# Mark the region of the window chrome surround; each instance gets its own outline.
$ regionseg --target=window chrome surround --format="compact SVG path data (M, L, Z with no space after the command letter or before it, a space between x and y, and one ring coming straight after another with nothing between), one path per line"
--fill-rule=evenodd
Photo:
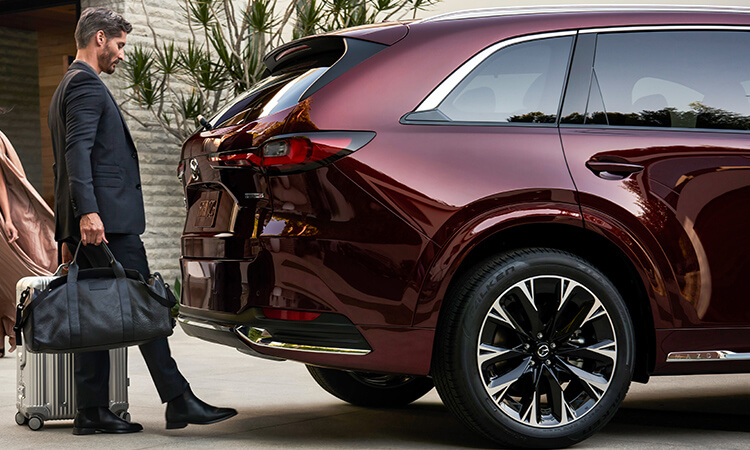
M600 28L580 29L579 34L603 33L626 32L655 31L750 31L750 26L740 25L691 25L663 25L633 26L605 27Z
M499 42L479 52L463 64L437 86L412 112L421 112L435 110L450 93L479 65L499 50L519 43L556 37L571 36L578 34L651 31L750 31L750 26L736 25L691 25L663 25L633 26L605 27L542 33L512 38ZM746 8L743 12L750 13L750 8ZM726 12L722 10L711 9L711 11ZM664 9L672 11L676 9Z
M696 351L674 352L669 353L666 360L668 362L694 362L717 361L750 361L750 353L737 353L725 350L711 350L707 351Z
M464 63L439 84L419 105L413 112L429 111L437 108L442 102L456 87L467 76L479 65L495 53L500 50L515 44L531 41L566 36L573 36L577 34L576 30L563 31L544 33L511 38L492 45L479 52Z
M344 355L363 356L371 353L371 350L365 349L357 349L326 347L282 342L274 339L272 335L265 329L243 325L233 327L232 330L243 342L263 347L302 352L315 353Z
M439 22L453 20L524 15L573 13L631 12L685 12L708 13L738 13L745 14L750 13L750 8L744 7L720 6L678 5L563 5L559 6L548 5L535 7L512 7L482 8L465 11L453 12L438 15L415 22L418 23Z

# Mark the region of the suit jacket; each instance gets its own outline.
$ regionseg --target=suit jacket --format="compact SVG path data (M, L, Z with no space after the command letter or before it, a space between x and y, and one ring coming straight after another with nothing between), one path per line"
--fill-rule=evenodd
M91 66L83 61L76 60L72 63L52 97L48 117L54 151L55 197L55 240L60 241L73 237L80 239L79 219L81 215L94 212L98 213L104 225L105 233L142 234L145 230L145 217L137 152L123 116L112 95Z

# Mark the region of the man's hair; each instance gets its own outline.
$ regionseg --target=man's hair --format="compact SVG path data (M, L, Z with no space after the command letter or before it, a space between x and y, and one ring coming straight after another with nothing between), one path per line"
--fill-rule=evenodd
M109 39L120 36L122 32L129 33L132 31L132 25L119 14L106 8L87 8L82 13L77 24L75 32L75 36L77 48L82 49L87 47L92 37L101 29L104 33L108 40Z

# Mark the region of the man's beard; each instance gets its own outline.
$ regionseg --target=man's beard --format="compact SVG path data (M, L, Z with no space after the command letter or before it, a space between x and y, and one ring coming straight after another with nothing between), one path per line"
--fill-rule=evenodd
M116 65L118 61L115 53L109 50L109 48L105 48L104 52L99 56L99 64L102 68L105 73L110 74L114 73Z

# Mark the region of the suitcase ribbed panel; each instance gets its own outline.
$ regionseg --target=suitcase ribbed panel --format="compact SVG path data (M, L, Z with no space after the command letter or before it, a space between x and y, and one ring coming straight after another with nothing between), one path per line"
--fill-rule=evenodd
M36 416L43 420L73 419L76 411L73 353L56 354L27 352L23 346L19 346L17 352L17 410L27 418ZM127 348L110 350L110 378L109 383L110 409L116 414L121 415L129 410L128 393L129 380L127 376ZM32 287L31 299L45 288L54 277L25 277L17 283L17 299L20 299L21 294L28 286Z
M44 398L38 400L46 400L51 415L45 419L49 420L62 419L73 417L75 413L74 397L73 386L73 359L71 354L28 354L33 359L38 356L38 360L44 362L44 369L38 372L41 376L40 384L44 385L46 389Z
M109 389L110 409L116 414L127 411L129 407L128 396L129 379L127 375L127 348L110 349L110 374Z

